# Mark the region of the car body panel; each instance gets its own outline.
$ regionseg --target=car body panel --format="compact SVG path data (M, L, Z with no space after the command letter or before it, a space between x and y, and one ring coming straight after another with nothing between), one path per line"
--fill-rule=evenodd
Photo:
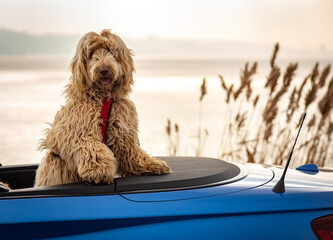
M1 211L0 230L3 235L18 240L22 232L26 238L75 237L79 239L89 239L93 234L95 239L109 237L119 237L132 238L136 236L141 236L145 239L168 239L172 236L177 239L183 238L200 239L204 236L210 237L222 235L224 239L234 239L254 237L258 239L281 239L281 234L286 236L286 239L315 239L310 227L311 220L317 217L333 213L333 204L325 199L333 199L333 192L317 192L318 197L314 198L312 193L305 194L301 191L293 191L282 196L272 192L270 187L261 186L261 187L226 195L215 196L177 201L147 202L135 202L127 200L119 195L103 196L71 197L42 198L38 199L23 199L1 200ZM12 233L16 229L21 231ZM298 231L301 226L302 231Z
M0 237L7 239L112 239L116 238L127 239L255 239L316 239L311 229L310 223L315 218L333 213L333 188L330 177L332 173L323 171L313 175L289 169L286 176L286 192L282 194L275 193L271 190L281 175L282 169L274 167L270 168L252 164L243 165L248 170L248 175L240 180L223 185L193 189L178 190L155 192L123 192L110 195L42 197L9 199L0 199Z

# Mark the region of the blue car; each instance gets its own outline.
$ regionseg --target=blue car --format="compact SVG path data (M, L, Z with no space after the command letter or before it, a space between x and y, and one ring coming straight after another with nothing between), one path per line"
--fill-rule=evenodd
M333 239L333 169L318 169L312 165L288 170L285 179L285 193L271 191L283 173L283 168L252 164L239 164L211 158L181 157L159 157L167 162L173 173L160 176L135 176L115 179L112 185L80 183L33 188L34 175L38 165L10 166L0 167L0 181L9 183L13 190L8 191L3 187L0 195L0 239Z

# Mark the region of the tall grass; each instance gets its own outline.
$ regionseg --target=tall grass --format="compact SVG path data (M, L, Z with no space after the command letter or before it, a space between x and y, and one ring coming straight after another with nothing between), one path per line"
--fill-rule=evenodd
M278 42L274 47L270 62L270 70L259 94L252 90L252 85L258 66L257 62L245 64L241 71L239 83L229 83L222 75L218 75L220 82L221 92L225 97L225 101L221 103L227 106L226 121L222 127L221 145L216 151L218 157L238 161L257 163L275 164L279 165L284 163L288 157L290 145L293 141L303 113L307 111L308 115L303 131L304 136L297 146L294 153L296 160L295 164L312 163L322 166L331 164L333 157L333 142L331 142L333 131L332 111L333 105L333 78L330 74L331 66L327 65L321 68L317 62L300 84L293 82L299 63L291 63L283 70L276 62L280 48ZM205 78L200 88L197 143L196 155L200 157L208 135L208 130L202 131L201 123L202 113L202 102L207 92ZM179 137L178 126L174 136L172 137L170 119L167 128L167 132L169 139L169 155L176 155L179 147ZM289 104L280 104L287 101Z

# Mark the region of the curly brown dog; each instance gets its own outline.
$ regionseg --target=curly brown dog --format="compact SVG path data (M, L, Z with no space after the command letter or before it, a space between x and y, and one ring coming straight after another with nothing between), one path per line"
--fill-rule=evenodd
M135 70L132 57L132 52L125 45L121 38L107 30L103 30L100 35L91 31L84 35L78 44L75 55L71 63L70 68L72 74L69 83L65 88L66 104L58 111L50 128L46 129L45 138L41 140L39 149L47 151L36 172L35 186L41 186L62 184L85 181L99 183L112 183L116 174L124 176L148 174L162 174L169 173L170 169L165 162L151 157L138 145L138 122L136 108L129 96L133 83L133 74ZM102 108L105 102L113 102L107 124L102 119ZM105 137L102 130L106 126Z

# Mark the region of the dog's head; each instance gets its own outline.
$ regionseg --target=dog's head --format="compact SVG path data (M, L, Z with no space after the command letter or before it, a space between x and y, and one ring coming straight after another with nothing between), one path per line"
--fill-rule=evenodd
M133 74L135 70L132 57L132 52L126 46L122 39L108 30L103 30L100 35L94 32L90 32L84 35L78 43L75 56L73 58L70 68L72 73L71 80L65 91L69 98L76 97L82 98L91 97L101 100L112 97L117 98L128 95L131 91L131 87L133 84Z

